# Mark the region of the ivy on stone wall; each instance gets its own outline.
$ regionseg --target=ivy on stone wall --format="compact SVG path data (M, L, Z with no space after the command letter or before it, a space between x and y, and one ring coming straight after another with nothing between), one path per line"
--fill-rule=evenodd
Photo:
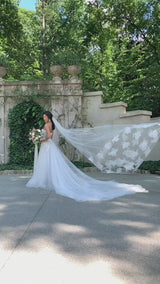
M10 129L10 134L9 157L9 164L25 165L29 165L33 164L34 154L34 144L29 139L29 132L34 128L43 128L44 123L43 120L43 108L32 100L30 101L26 101L21 103L17 105L10 111L8 121Z

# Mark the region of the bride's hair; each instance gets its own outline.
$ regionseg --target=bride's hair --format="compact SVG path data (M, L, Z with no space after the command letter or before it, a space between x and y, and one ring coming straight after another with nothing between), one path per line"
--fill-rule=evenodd
M56 129L55 128L55 125L52 119L53 115L52 114L50 111L46 111L42 113L44 114L49 118L52 123L52 130Z

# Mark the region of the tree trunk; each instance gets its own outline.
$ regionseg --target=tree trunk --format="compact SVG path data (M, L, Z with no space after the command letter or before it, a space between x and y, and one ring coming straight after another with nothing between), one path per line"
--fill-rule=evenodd
M46 53L45 46L46 48L45 37L45 31L46 33L45 24L45 1L43 0L42 3L42 61L43 75L47 74L46 73Z

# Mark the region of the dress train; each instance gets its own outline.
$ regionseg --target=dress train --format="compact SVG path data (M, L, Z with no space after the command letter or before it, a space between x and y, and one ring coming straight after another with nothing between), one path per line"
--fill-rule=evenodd
M88 176L76 167L60 150L56 145L52 139L48 139L47 141L42 143L39 154L38 159L33 176L26 185L28 187L38 188L42 188L52 190L59 194L73 199L77 201L90 201L111 200L117 197L138 192L145 192L145 189L139 185L135 185L120 183L113 181L104 181L98 180Z

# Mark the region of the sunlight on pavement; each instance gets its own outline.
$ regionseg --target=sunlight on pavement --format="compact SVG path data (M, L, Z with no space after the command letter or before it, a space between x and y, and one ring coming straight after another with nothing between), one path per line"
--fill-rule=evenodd
M95 284L99 283L104 284L107 282L110 284L125 284L124 281L122 282L112 275L112 271L110 269L109 263L105 262L101 260L83 265L77 262L73 262L62 256L53 252L50 248L43 248L40 252L36 253L21 251L17 252L13 255L11 259L0 273L0 282L4 284L13 284L11 283L20 284L40 284L44 283L51 284L80 284L84 283L91 284Z
M139 246L139 250L142 250L145 255L145 251L146 252L146 255L150 249L152 251L154 248L157 251L159 251L160 247L160 231L156 230L158 231L148 233L146 236L140 236L135 234L131 236L128 236L127 239L130 243L130 244L133 248L137 248L137 246ZM145 246L145 250L144 249Z

